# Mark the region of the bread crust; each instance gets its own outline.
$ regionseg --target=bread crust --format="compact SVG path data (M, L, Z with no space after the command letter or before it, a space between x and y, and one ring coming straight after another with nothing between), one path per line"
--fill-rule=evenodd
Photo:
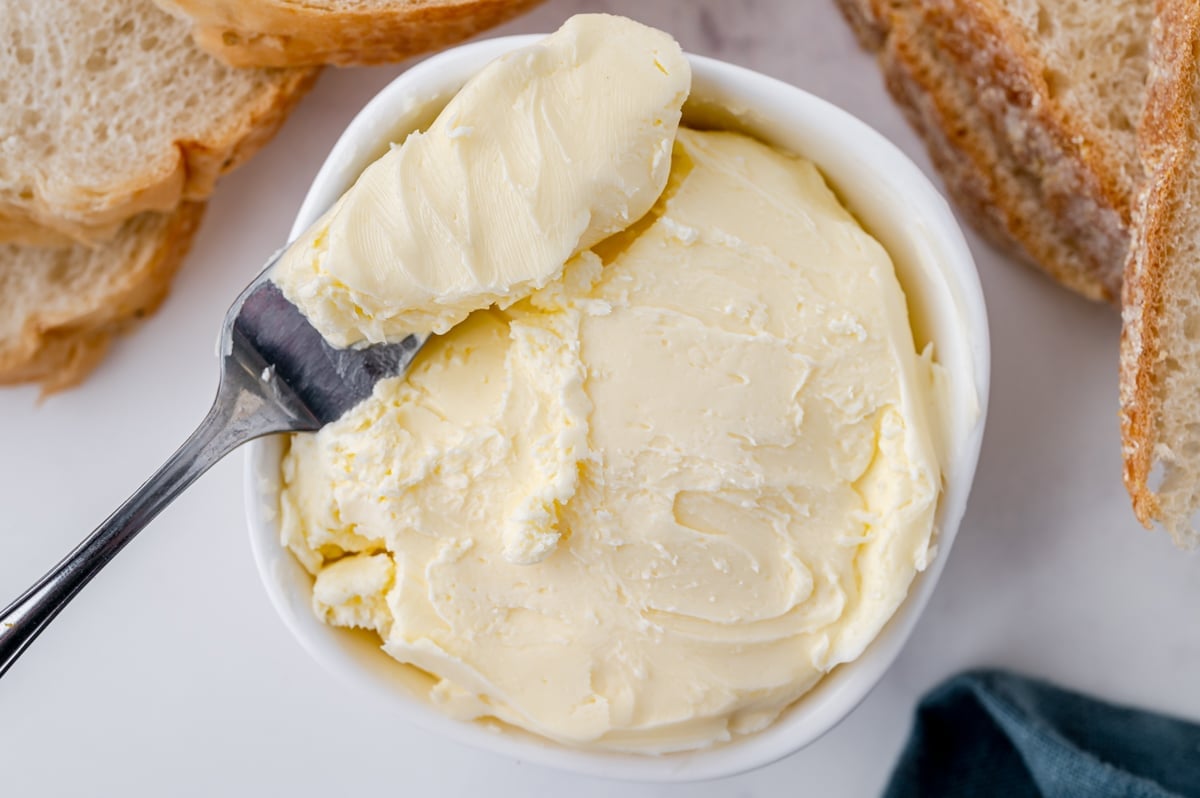
M100 361L113 337L124 332L157 309L167 294L170 282L190 247L204 210L203 203L183 202L173 213L148 220L147 229L132 233L144 237L135 253L117 274L106 292L82 300L67 310L33 312L16 336L0 343L0 385L28 382L40 383L44 395L78 384Z
M888 0L835 0L836 4L847 21L862 47L873 52L880 50L884 44L889 31L889 23Z
M253 102L246 105L236 123L213 133L211 138L178 140L171 145L174 152L164 167L143 173L107 188L102 194L80 192L69 198L36 195L26 199L0 199L0 242L39 246L63 246L75 243L99 244L111 239L126 220L143 211L169 212L185 201L199 201L210 195L218 177L243 163L274 135L299 100L314 85L319 69L278 70Z
M990 0L836 0L863 44L876 51L889 89L923 139L953 198L975 228L993 243L1046 271L1053 278L1087 298L1117 303L1132 219L1132 182L1122 174L1123 159L1084 134L1087 128L1049 89L1043 65L1011 18Z
M232 66L307 66L325 64L345 66L391 63L458 42L516 16L538 4L542 0L434 0L416 3L399 0L390 7L334 10L295 0L154 0L165 9L194 21L193 39L203 49Z
M1172 508L1175 512L1165 513L1160 497L1150 482L1153 468L1163 457L1163 435L1165 385L1170 356L1164 345L1163 330L1170 298L1167 284L1172 269L1196 270L1198 263L1179 263L1170 245L1187 214L1195 215L1195 209L1186 209L1180 199L1200 152L1193 127L1195 87L1200 79L1200 6L1192 0L1158 0L1152 43L1152 64L1145 109L1138 132L1140 154L1147 178L1138 198L1135 231L1125 271L1120 368L1120 413L1124 479L1138 519L1148 528L1156 521L1163 521L1180 545L1194 545L1197 539L1180 511L1190 515L1191 508Z

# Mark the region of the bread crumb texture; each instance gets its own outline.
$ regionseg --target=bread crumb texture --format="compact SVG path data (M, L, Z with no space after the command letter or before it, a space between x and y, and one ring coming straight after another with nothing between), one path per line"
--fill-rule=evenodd
M1148 526L1158 520L1182 547L1194 547L1200 539L1193 525L1200 503L1200 187L1200 8L1193 0L1162 0L1154 26L1148 98L1139 131L1139 145L1147 176L1139 201L1135 234L1127 267L1124 303L1121 360L1121 420L1126 483L1138 518Z
M1054 279L1088 298L1118 301L1136 191L1141 179L1134 129L1143 104L1152 0L1113 1L1114 12L1099 14L1088 0L837 0L865 46L877 51L888 87L927 144L930 154L958 208L985 237L1018 257L1038 265Z
M272 134L291 106L316 77L312 70L235 70L208 55L192 44L188 25L157 8L150 0L6 0L0 19L0 241L61 245L71 239L93 243L111 238L126 219L145 210L172 211L181 200L198 200L209 194L218 175L241 162Z
M77 384L99 363L111 339L154 311L165 297L170 282L189 246L204 209L201 203L184 203L171 214L143 213L126 222L110 242L102 246L78 245L56 248L0 244L0 384L39 382L47 393Z

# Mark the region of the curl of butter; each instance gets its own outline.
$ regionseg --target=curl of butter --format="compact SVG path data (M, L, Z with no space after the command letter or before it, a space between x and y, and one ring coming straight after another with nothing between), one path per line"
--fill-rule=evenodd
M575 16L543 41L501 57L469 81L425 132L415 132L366 169L346 195L291 246L278 265L273 280L331 344L341 346L399 340L413 332L444 333L475 310L494 305L504 307L557 277L571 256L634 222L651 208L667 181L672 144L691 81L690 66L671 36L624 18L594 14Z

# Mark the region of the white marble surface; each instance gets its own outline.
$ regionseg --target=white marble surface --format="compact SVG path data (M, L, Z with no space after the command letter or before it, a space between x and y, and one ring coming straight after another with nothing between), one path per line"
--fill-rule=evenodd
M276 619L253 570L242 520L241 457L221 463L178 501L97 580L0 683L0 792L7 796L145 795L537 795L858 796L878 794L906 732L918 694L952 672L973 665L1011 666L1117 700L1200 718L1199 562L1136 526L1121 484L1116 414L1117 315L1077 299L972 239L991 311L994 363L991 415L973 499L941 585L903 655L873 694L845 722L809 749L759 771L724 781L684 786L622 785L568 776L439 740L350 698L301 651ZM214 335L228 302L284 236L310 177L351 115L401 68L328 72L271 148L219 186L192 255L163 311L123 342L85 387L38 403L34 389L0 391L0 595L12 597L47 568L161 463L203 415L215 387ZM599 2L554 0L502 32L547 31L573 11L604 7L670 30L687 48L769 73L834 101L877 127L928 169L925 153L888 99L870 59L859 52L829 0L654 0Z

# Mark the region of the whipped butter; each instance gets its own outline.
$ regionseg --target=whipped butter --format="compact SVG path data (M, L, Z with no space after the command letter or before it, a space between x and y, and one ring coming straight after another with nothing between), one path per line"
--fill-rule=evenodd
M325 338L337 346L397 340L413 332L445 332L473 311L495 304L504 307L557 276L570 256L631 224L651 207L667 180L672 141L690 85L690 67L675 41L664 33L613 15L580 15L541 42L497 59L466 84L426 132L415 132L364 171L354 186L284 254L273 280Z
M328 283L361 278L343 257L328 225L322 265L294 290L312 295L316 315L347 339L393 333L389 325L459 324L426 345L407 377L380 382L371 398L316 434L294 436L283 462L281 513L284 541L314 577L314 609L327 623L375 631L388 655L431 676L430 701L462 719L495 719L574 746L650 753L692 749L763 728L837 665L857 658L895 611L930 555L941 473L933 445L935 365L914 348L904 297L888 255L840 204L813 165L738 134L675 129L673 112L662 110L674 155L637 133L637 159L618 157L571 200L592 219L537 245L537 266L499 264L487 279L464 245L422 228L410 254L358 284L381 304L343 318ZM530 148L522 165L557 156L559 140L490 108L491 92L451 106L435 126L441 135L487 115L495 128L497 152ZM618 32L680 75L674 50L628 21L586 16L567 23L573 41L589 39L592 24ZM481 191L477 205L511 190L510 177L494 171L467 178L472 162L448 153L444 166ZM396 252L407 252L403 224L391 218L344 220L345 226L379 223ZM417 271L417 253L463 270L444 277ZM602 106L642 87L623 84L587 102ZM522 96L559 96L532 77ZM506 231L475 226L476 242L493 233L513 248ZM608 114L548 104L543 113ZM556 128L567 138L587 132L566 120ZM616 60L645 61L623 43ZM519 51L506 62L517 69L531 56ZM324 223L355 206L345 200Z

